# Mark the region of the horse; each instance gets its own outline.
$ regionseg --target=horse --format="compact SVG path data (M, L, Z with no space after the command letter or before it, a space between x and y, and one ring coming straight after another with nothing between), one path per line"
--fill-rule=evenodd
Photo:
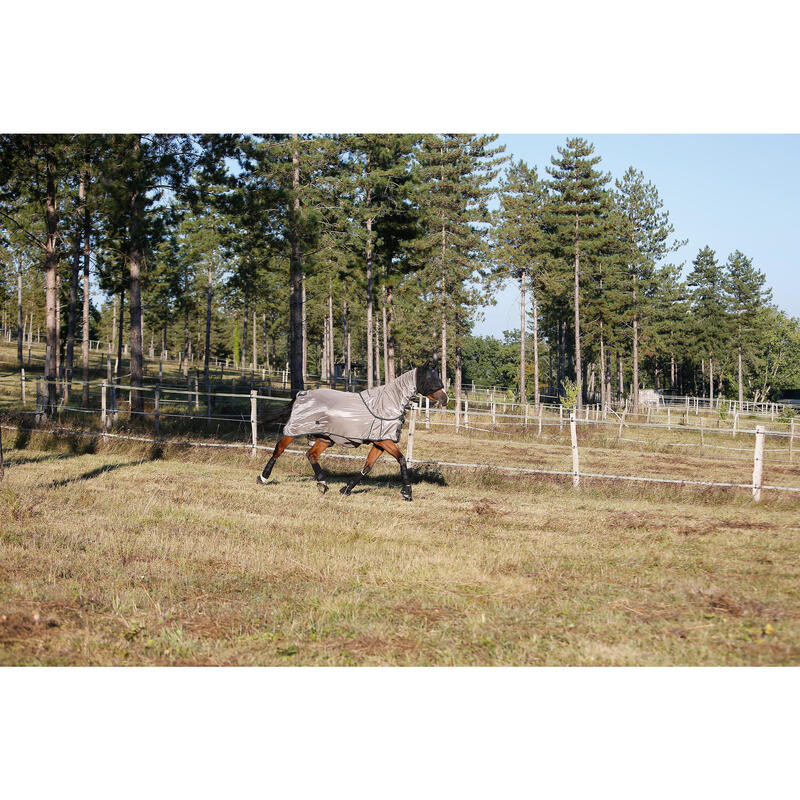
M292 402L290 416L269 460L256 480L266 485L276 461L296 436L306 435L315 441L306 455L313 469L318 490L324 495L328 490L325 474L319 463L319 457L328 447L337 444L348 447L356 447L368 443L372 445L364 466L359 473L339 490L342 495L349 496L355 487L369 472L382 453L386 452L399 462L402 483L401 495L406 502L413 500L410 476L405 458L397 445L405 418L405 413L413 398L419 394L426 396L437 405L446 405L448 398L437 371L427 362L421 366L404 373L386 385L355 393L324 389L300 391Z

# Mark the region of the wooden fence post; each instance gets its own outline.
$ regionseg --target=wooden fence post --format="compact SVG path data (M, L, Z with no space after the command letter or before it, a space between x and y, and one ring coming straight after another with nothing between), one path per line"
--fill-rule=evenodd
M527 401L524 405L524 424L523 426L526 431L528 425L529 407Z
M35 420L37 425L41 422L41 382L38 377L36 380L36 411Z
M541 437L542 427L542 405L543 404L539 403L538 408L538 428L537 437Z
M734 416L732 432L732 438L736 437L738 430L739 413L737 409L734 413Z
M789 453L789 463L792 463L793 454L793 450L794 430L795 422L793 418L790 423Z
M671 410L669 406L667 408L667 421L668 431L671 431Z
M407 463L409 468L411 467L413 460L413 450L415 429L416 421L417 407L416 403L412 403L411 410L411 416L409 426L407 452Z
M492 427L492 432L496 431L495 430L496 424L496 406L493 400L491 405Z
M701 416L700 419L700 432L701 444L701 448L705 448L704 431L704 426L705 418Z
M26 404L26 385L25 372L24 368L21 368L21 401L23 406L27 405Z
M765 426L756 426L756 434L754 456L753 483L753 495L754 501L759 502L761 498L761 491L763 468L764 437Z
M155 429L156 433L158 433L160 428L160 384L157 384L155 388L154 395L154 407Z
M430 429L430 399L426 395L425 402L425 425L426 429Z
M107 396L106 388L107 386L106 381L103 381L101 385L101 427L104 432L107 426Z
M559 431L561 432L563 429L563 406L559 404Z
M465 397L464 402L464 424L465 430L469 431L469 402L468 397Z
M573 487L578 487L580 482L579 475L579 456L577 440L576 422L574 410L570 412L570 429L572 452Z
M250 411L252 443L251 457L255 457L257 452L257 392L254 388L250 393L250 403L251 407Z

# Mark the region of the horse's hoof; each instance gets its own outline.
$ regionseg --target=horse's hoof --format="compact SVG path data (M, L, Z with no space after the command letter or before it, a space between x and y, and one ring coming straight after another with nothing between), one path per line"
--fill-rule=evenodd
M412 501L412 492L410 487L403 487L401 490L401 495L405 501Z
M316 485L318 490L321 494L325 494L328 490L328 486L326 482L324 481L318 481Z
M350 487L346 485L339 490L341 495L345 496L349 496L351 492Z
M268 483L268 479L263 476L263 474L259 474L257 480L259 484L265 485Z

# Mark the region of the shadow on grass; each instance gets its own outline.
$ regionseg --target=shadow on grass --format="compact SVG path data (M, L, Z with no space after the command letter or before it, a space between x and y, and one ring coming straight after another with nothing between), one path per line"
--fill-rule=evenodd
M61 488L76 483L89 480L100 476L104 474L121 468L140 465L144 462L141 459L132 461L102 466L73 477L52 481L50 485L53 488Z
M50 461L66 459L77 457L85 454L77 451L69 453L54 453L46 455L24 457L16 458L13 454L10 456L6 456L6 466L22 466L28 464L33 464Z

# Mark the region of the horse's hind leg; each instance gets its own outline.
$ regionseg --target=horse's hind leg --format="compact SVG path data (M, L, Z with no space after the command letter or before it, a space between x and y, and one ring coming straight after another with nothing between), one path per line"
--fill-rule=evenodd
M353 489L369 472L383 451L374 444L369 453L364 468L352 479L343 487L339 490L342 495L349 495Z
M283 436L277 443L272 455L265 466L262 472L258 477L258 482L262 484L266 484L269 478L277 458L281 455L289 444L295 437L290 436Z
M323 471L318 462L319 456L326 449L331 445L331 442L324 439L317 439L306 455L313 468L317 484L318 490L323 494L327 492L328 488Z
M390 455L396 458L400 466L402 485L401 494L405 501L412 501L412 490L409 472L406 461L402 452L395 442L389 440L378 442L375 444Z

